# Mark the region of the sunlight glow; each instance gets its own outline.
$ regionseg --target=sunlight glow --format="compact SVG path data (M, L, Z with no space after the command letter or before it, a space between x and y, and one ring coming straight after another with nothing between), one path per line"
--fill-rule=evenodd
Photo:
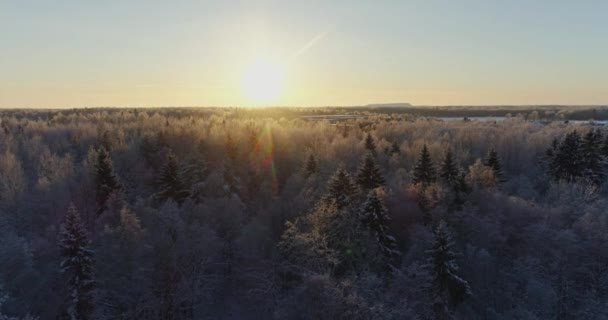
M283 85L283 75L284 71L282 65L266 59L258 59L244 71L242 82L242 89L245 96L249 101L250 103L259 105L264 104L277 103L282 91Z

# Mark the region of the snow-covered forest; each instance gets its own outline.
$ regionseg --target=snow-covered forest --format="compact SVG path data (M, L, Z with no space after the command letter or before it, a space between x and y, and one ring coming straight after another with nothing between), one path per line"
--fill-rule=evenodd
M608 137L608 130L585 124L537 123L518 116L498 122L442 121L403 114L379 114L329 123L258 109L164 109L1 110L0 116L0 319L608 319Z

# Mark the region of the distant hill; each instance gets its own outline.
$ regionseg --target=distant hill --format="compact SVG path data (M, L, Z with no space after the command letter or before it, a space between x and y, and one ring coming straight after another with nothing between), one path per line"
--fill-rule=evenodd
M414 107L409 103L381 103L377 104L369 104L364 107L377 108L405 108Z

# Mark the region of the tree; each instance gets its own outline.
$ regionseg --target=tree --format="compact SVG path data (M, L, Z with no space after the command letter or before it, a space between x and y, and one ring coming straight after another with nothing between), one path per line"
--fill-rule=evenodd
M120 185L114 173L112 161L109 154L104 147L100 147L98 151L97 160L95 166L96 194L97 194L98 214L101 214L106 208L106 202L111 194L115 191L120 189Z
M414 176L413 183L420 183L424 186L434 182L436 178L436 172L428 150L426 144L423 147L414 169Z
M175 200L180 205L189 195L189 190L186 183L183 179L176 159L172 153L167 156L167 161L161 170L161 174L157 181L157 185L159 190L155 195L155 197L161 200L171 199Z
M498 182L503 182L505 181L501 163L497 153L493 147L489 150L489 151L487 155L486 160L484 164L485 165L489 167L494 171L494 175L496 178Z
M433 309L436 319L445 319L448 317L450 308L462 302L467 297L472 295L471 289L467 281L462 278L458 275L458 266L455 259L458 254L452 250L453 243L445 222L442 220L435 230L433 243L431 249L427 250L429 257L426 267L429 269L431 277L431 283L429 287Z
M370 133L368 133L365 139L365 149L369 152L371 152L375 157L376 153L376 144L373 137L372 137Z
M400 255L400 253L397 249L396 239L388 233L388 224L390 220L386 210L374 190L373 190L368 193L366 201L363 204L361 211L361 221L365 228L369 231L373 241L375 241L380 250L380 252L386 262L385 268L390 270L390 262L396 257Z
M368 190L376 188L384 185L385 181L380 171L380 168L376 165L373 154L370 152L368 152L361 164L357 173L356 180L358 184L362 190Z
M548 165L547 171L556 181L563 180L571 182L581 176L583 171L583 162L581 148L581 140L580 136L576 130L574 130L566 135L557 148L553 153L553 155Z
M603 166L602 145L602 135L598 128L597 130L592 129L586 133L581 142L582 170L583 170L582 174L584 177L597 184L602 183L605 177L605 174Z
M397 154L397 155L401 153L399 145L395 140L391 145L390 152L391 156L393 154Z
M439 176L442 182L451 187L455 186L459 177L459 170L453 158L451 150L448 150L442 163L440 169Z
M351 200L357 195L359 191L357 185L353 181L349 173L342 168L338 168L338 169L330 179L329 178L327 189L327 194L324 199L329 202L334 201L337 209L341 209L351 204Z
M303 170L304 172L304 176L307 178L314 174L318 173L318 163L316 159L312 153L311 152L305 162Z
M87 234L78 212L73 204L71 204L65 217L65 220L61 227L59 238L59 244L60 254L62 258L61 267L61 272L67 277L67 285L68 297L66 314L73 320L90 319L94 306L94 293L95 283L93 275L93 253L90 248L90 243L87 238Z

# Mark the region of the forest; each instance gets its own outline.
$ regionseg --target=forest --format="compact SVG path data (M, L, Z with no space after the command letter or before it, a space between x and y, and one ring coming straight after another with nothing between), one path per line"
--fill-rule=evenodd
M299 116L310 114L337 114L340 110L307 109L167 108L150 109L98 108L92 109L38 110L0 110L0 319L440 319L608 319L608 129L588 124L557 121L538 122L537 115L508 117L503 121L444 121L411 113L356 110L366 117L333 122L305 120Z

